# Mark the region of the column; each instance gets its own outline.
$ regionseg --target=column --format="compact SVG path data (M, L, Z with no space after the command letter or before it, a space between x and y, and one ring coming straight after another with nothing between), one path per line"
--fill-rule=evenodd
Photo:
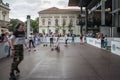
M107 0L100 0L102 1L101 10L101 25L105 25L105 1Z
M30 32L30 15L27 15L27 40L29 38Z
M0 20L2 20L2 10L0 10Z
M86 6L85 13L85 32L89 31L88 30L88 10Z

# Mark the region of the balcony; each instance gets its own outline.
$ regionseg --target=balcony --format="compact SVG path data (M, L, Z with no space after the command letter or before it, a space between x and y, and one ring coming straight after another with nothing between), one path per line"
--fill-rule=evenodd
M9 22L8 21L0 20L0 27L3 28L8 28L9 24Z

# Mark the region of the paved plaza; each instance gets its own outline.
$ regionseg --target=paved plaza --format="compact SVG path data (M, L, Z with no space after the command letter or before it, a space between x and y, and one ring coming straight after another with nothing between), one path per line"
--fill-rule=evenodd
M61 52L59 53L55 51L51 51L50 47L49 46L45 47L42 45L37 46L36 49L38 51L31 51L29 54L28 50L25 51L25 55L24 60L20 65L19 67L21 70L20 80L120 80L120 56L115 55L112 53L108 51L103 50L87 44L83 44L77 43L75 45L73 44L68 44L68 47L65 47L64 44L60 44L61 50ZM9 75L10 67L12 60L11 58L5 58L0 60L0 80L9 80Z

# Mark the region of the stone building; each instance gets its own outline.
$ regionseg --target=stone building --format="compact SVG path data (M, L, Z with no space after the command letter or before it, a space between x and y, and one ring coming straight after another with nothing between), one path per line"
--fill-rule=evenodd
M54 7L44 10L38 12L39 16L39 33L51 33L49 32L58 33L64 34L67 33L72 33L70 34L75 33L73 34L79 35L80 33L80 27L81 26L77 25L78 16L80 13L80 9L61 9ZM82 17L84 18L84 14Z
M4 4L2 0L0 0L0 33L1 35L1 31L8 31L9 19L9 13L10 9L9 8L9 4L8 3Z

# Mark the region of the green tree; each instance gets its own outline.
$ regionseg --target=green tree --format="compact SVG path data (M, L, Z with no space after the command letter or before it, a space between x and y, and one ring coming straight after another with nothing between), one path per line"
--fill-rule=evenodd
M39 29L39 18L34 19L36 20L30 19L30 31L34 31L32 32L37 33ZM25 21L26 26L27 28L27 21Z
M18 19L10 19L10 26L8 28L10 32L14 31L14 29L16 25L20 20Z
M30 21L31 29L34 33L38 32L39 28L39 18L34 19L36 20L31 19Z

